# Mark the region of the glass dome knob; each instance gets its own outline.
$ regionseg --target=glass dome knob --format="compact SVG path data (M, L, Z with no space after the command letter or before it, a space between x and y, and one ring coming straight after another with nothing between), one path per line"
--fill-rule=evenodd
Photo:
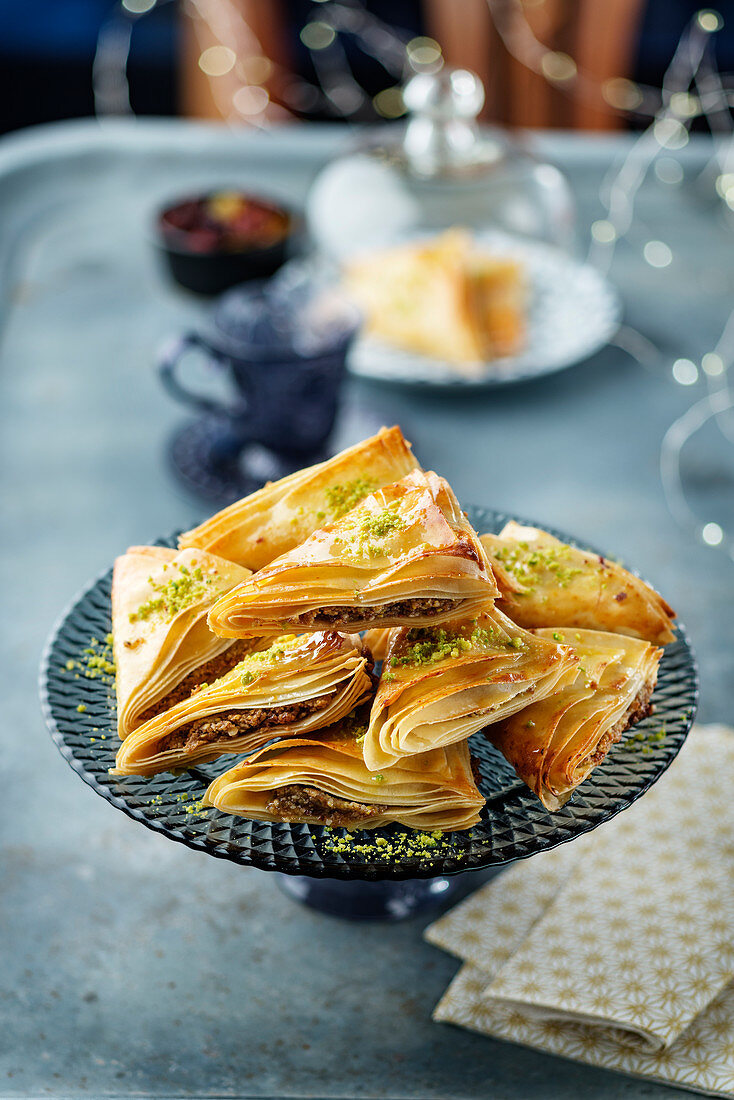
M445 68L438 72L417 74L408 81L403 91L403 97L406 108L412 114L420 114L429 115L434 118L476 118L484 105L485 95L481 81L475 73L465 69Z
M403 90L404 103L409 115L403 141L403 151L412 170L418 175L429 176L453 174L493 159L500 153L495 145L482 140L476 119L483 106L485 97L482 82L476 74L466 69L444 68L434 73L419 73L410 79Z

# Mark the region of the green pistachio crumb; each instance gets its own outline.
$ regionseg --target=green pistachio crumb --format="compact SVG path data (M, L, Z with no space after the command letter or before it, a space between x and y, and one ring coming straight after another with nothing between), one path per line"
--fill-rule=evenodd
M203 574L199 567L192 573L185 565L179 565L178 570L179 576L160 583L149 577L147 581L155 594L129 614L129 622L147 621L151 617L161 615L169 622L181 611L201 601L207 594L208 587L215 582L216 573Z
M405 860L431 860L440 855L457 854L462 850L460 845L454 843L439 830L428 833L413 831L392 833L388 836L372 835L366 840L359 839L359 834L353 835L350 831L325 828L321 846L327 852L336 853L348 858L357 856L369 861L387 864L393 864ZM318 842L316 835L312 833L312 840Z
M338 518L350 511L377 487L377 483L371 478L360 478L341 484L336 484L325 489L325 497L328 508L334 518Z

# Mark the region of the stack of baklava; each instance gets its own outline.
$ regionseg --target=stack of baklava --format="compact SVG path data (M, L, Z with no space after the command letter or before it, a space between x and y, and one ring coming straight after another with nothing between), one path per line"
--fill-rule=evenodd
M391 428L323 463L266 486L179 538L179 549L133 547L115 563L112 598L120 739L115 772L144 775L190 767L234 752L243 758L211 783L206 802L226 812L255 819L369 828L393 822L421 830L462 830L477 824L484 801L473 773L469 737L484 735L497 747L549 810L562 806L628 726L648 714L662 649L672 639L672 611L655 591L615 563L567 546L540 530L509 524L499 535L475 533L446 480L420 468L399 429Z

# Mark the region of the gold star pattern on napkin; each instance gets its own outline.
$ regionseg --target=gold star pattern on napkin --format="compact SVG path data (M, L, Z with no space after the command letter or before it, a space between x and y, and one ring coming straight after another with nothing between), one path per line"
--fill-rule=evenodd
M434 1018L594 1064L650 1077L718 1095L734 1095L734 968L734 801L730 791L734 770L734 732L723 727L696 728L668 773L632 808L596 832L511 868L429 928L425 938L467 962L435 1010Z

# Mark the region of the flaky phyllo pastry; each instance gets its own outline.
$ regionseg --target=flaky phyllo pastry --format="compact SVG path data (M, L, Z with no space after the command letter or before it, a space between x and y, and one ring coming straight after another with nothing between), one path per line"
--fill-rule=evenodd
M662 650L642 640L606 632L541 629L535 634L548 640L561 639L573 647L579 658L576 678L555 694L488 728L486 734L548 810L557 810L567 802L573 792L604 758L614 742L619 740L624 730L650 713L650 697L655 686Z
M676 640L670 623L676 615L663 598L651 587L613 561L565 544L542 530L509 522L498 536L491 534L482 535L481 540L492 562L498 566L496 574L503 595L499 606L517 623L528 628L552 626L573 627L614 632L641 638L657 645L664 645Z
M325 462L309 467L270 484L219 512L200 526L180 536L179 546L206 549L254 570L258 570L301 543L315 530L345 514L371 492L398 480L419 466L399 427L392 427L344 451Z
M187 697L144 723L126 738L117 754L116 773L146 775L207 762L225 753L256 751L274 737L310 735L345 716L372 693L371 659L357 635L343 635L332 631L299 636L291 635L278 638L269 648L246 655L235 667L211 684L204 684Z
M481 543L466 519L448 483L433 473L414 471L401 480L370 495L346 516L312 535L304 543L261 570L216 603L209 615L209 626L215 633L229 637L279 634L285 630L360 629L412 623L416 625L438 623L459 616L470 616L492 601L499 591Z
M119 734L123 739L155 709L164 709L189 694L198 683L214 678L233 664L252 645L234 644L211 633L206 622L207 613L216 599L249 576L249 570L205 552L141 546L131 548L115 561L112 590L112 610Z
M212 781L204 801L224 812L268 822L282 821L369 829L393 823L420 830L464 830L477 824L484 799L475 785L467 742L408 758L384 774L370 772L364 763L359 740L360 727L349 720L342 727L333 727L317 740L303 738L281 741L255 754Z
M449 622L443 627L393 629L363 748L366 766L371 770L390 769L410 755L461 741L491 723L496 722L551 694L574 678L577 659L571 649L550 639L538 637L518 627L498 611L490 610L473 621Z
M464 366L518 352L524 340L526 296L524 272L516 261L487 253L463 230L454 228L425 241L404 243L361 256L347 264L344 283L366 315L368 331L388 344Z

